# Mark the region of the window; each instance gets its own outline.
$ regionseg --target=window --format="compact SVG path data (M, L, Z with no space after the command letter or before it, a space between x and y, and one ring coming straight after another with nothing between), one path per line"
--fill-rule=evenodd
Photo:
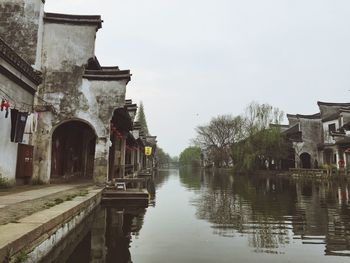
M328 126L329 134L331 134L331 133L336 131L336 125L334 122L333 124L329 124Z

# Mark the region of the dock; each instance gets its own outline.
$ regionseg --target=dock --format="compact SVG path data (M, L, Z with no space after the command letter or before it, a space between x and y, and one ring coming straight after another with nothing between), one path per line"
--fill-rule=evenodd
M140 177L152 177L152 173L150 172L141 172L137 175Z
M117 206L121 205L130 206L136 206L147 207L149 203L149 194L147 190L145 189L133 189L119 190L107 188L102 192L102 205L107 206Z

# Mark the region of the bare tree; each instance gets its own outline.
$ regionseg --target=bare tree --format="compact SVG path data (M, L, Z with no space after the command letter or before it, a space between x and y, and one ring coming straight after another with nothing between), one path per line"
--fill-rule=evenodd
M221 167L224 165L229 165L230 161L230 156L231 146L237 141L241 139L243 135L242 131L243 131L244 122L241 116L236 117L229 115L220 115L220 116L213 118L208 125L200 126L196 127L197 136L194 140L195 145L199 146L206 154L208 160L214 162L215 167Z
M244 116L246 126L245 128L246 136L248 137L256 133L269 127L270 123L276 124L280 124L283 120L284 115L283 111L282 111L277 108L275 108L268 104L260 104L256 102L251 102L246 108Z

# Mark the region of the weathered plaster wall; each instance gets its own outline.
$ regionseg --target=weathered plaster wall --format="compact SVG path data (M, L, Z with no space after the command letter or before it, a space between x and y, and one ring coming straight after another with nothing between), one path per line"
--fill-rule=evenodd
M78 111L77 113L79 117L87 119L96 127L98 137L95 155L95 166L94 177L96 181L103 182L106 178L109 170L108 163L109 149L111 145L109 132L110 130L110 122L115 109L124 106L127 81L125 80L104 81L88 80L84 79L81 89L87 99L89 107L88 111Z
M43 9L44 5L42 0L0 0L0 34L3 39L21 56L29 63L33 65L38 62L36 58L37 52L38 40L40 24L42 21Z
M60 71L63 69L72 69L76 67L81 67L86 64L88 59L94 56L95 45L96 29L96 25L82 25L60 24L56 24L49 22L45 22L44 27L43 46L43 50L42 54L43 58L43 67L52 71Z
M350 122L350 113L348 112L343 112L340 114L341 118L341 125L343 125L349 122Z
M320 113L321 111L322 118L326 118L332 115L337 113L341 107L340 105L319 105Z
M15 180L16 167L17 159L17 154L18 144L10 141L11 123L10 113L8 117L9 118L5 118L5 110L0 113L0 172L0 176L4 177L11 181ZM21 102L21 104L16 105L11 99L9 104L13 107L24 107L23 110L28 111L32 107L24 106L23 102L30 105L33 103L33 95L28 92L8 78L1 74L0 75L0 88L7 94L12 98L16 99L16 102ZM27 144L29 139L26 135L24 139Z
M300 123L302 132L302 139L304 143L303 148L303 152L309 153L311 156L311 166L313 167L315 160L318 160L318 144L322 143L322 124L321 120L316 119L300 119Z
M54 104L57 110L59 110L60 114L69 116L75 114L75 107L69 106L78 104L82 107L86 106L86 101L78 89L82 84L82 76L84 72L84 66L90 58L94 56L94 51L96 32L96 26L83 26L60 24L45 23L44 28L42 59L42 69L44 76L44 82L39 91L41 94L45 94L45 98Z
M101 135L109 136L110 122L112 118L114 110L124 106L127 81L125 80L90 80L84 79L81 91L87 100L89 107L88 111L84 112L80 110L78 113L79 116L83 116L88 113L92 117L97 119L103 126L97 128L100 132ZM104 133L101 133L103 129Z
M80 90L82 83L82 77L84 70L84 64L86 64L88 59L94 56L94 49L96 33L96 26L79 26L64 24L45 23L43 26L41 60L43 76L43 83L38 90L38 95L54 106L55 112L49 111L40 113L38 124L38 132L35 140L34 163L34 175L45 181L49 181L51 168L51 138L55 126L69 119L77 118L76 110L86 111L88 108L86 100ZM43 103L38 100L38 104Z
M49 178L51 169L51 139L53 126L52 123L53 116L52 112L40 112L38 119L38 127L37 132L35 135L33 145L35 146L34 151L34 157L33 178L40 178L42 181L49 182Z
M39 96L43 97L46 101L52 104L54 108L54 112L46 112L41 114L39 121L39 133L36 140L35 161L35 174L45 181L49 181L51 166L51 139L54 129L62 123L68 120L81 120L87 123L95 130L97 135L95 157L95 167L94 178L98 181L105 181L108 169L108 157L110 144L109 135L110 121L112 117L114 109L124 105L127 80L89 80L83 78L85 67L89 59L94 57L96 30L96 26L90 25L56 24L48 22L44 24L42 59L43 83L39 89Z
M322 124L321 119L315 119L290 117L288 118L290 126L292 126L299 123L302 134L302 142L292 144L295 151L295 155L296 167L300 167L300 155L303 153L307 153L311 155L311 166L313 167L316 159L320 165L320 158L318 152L318 144L322 143L322 131L323 127Z

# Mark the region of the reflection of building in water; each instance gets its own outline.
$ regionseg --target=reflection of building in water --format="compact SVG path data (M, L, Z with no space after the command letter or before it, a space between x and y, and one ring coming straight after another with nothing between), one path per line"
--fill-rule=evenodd
M105 235L107 252L106 257L106 262L121 263L131 263L131 255L129 249L131 241L131 234L137 235L141 229L143 224L143 220L146 210L145 208L137 209L139 208L128 208L124 209L110 208L106 208L106 237Z
M349 189L348 185L339 186L338 183L330 182L318 183L320 182L303 182L305 183L296 182L297 196L297 214L294 218L293 223L293 232L302 239L304 244L325 244L326 247L325 252L326 255L333 255L350 256L350 212L348 204L349 200Z
M309 183L311 182L304 183L296 183L297 198L296 203L296 214L294 215L293 226L294 233L297 235L306 236L324 236L327 230L327 208L321 204L320 193L322 191L318 185L317 187L315 182Z
M229 175L204 175L205 179L198 172L197 177L193 174L189 178L185 178L187 173L180 174L181 181L189 188L193 189L196 183L202 182L197 189L202 189L193 203L197 209L196 214L198 218L206 220L213 224L214 234L229 237L246 236L250 246L254 248L256 252L271 253L283 253L285 247L294 239L300 239L305 246L319 244L325 244L325 255L342 255L350 250L350 225L349 188L348 184L331 182L323 182L296 180L264 176L239 176L233 177Z
M82 224L81 227L84 231L84 236L79 231L79 236L76 231L72 233L72 239L74 243L69 240L65 240L64 244L54 252L60 256L51 257L50 260L58 258L58 262L77 263L84 263L88 262L93 263L132 263L131 256L129 249L132 236L138 236L140 230L141 230L146 209L144 208L107 208L99 207L93 214L88 222ZM45 260L44 262L57 262Z
M226 237L233 237L243 235L247 237L250 246L254 248L256 252L273 253L283 253L279 249L289 242L290 238L290 232L289 227L281 214L289 210L288 201L292 194L284 190L289 186L284 186L282 182L274 180L267 181L263 178L255 180L245 177L240 178L216 174L215 176L209 175L200 175L205 177L201 181L207 183L207 187L201 193L199 197L194 203L197 208L197 215L200 219L204 219L214 224L214 233Z

